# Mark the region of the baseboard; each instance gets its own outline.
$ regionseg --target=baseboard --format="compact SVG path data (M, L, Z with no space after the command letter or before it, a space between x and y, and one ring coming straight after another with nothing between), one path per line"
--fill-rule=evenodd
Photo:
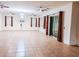
M39 31L37 30L1 30L4 31Z

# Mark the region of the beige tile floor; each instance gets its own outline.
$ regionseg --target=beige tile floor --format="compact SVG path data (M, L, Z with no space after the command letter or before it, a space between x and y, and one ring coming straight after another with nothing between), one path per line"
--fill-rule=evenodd
M3 57L43 57L47 56L45 57L60 56L64 56L62 57L67 56L79 56L79 47L71 46L66 45L57 41L57 40L52 37L46 36L45 35L40 33L41 32L35 31L2 31L4 32L0 32L0 56Z

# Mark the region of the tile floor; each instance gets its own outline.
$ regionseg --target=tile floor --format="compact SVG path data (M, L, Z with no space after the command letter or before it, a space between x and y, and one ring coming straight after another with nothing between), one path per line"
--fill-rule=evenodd
M55 39L52 37L46 36L43 34L37 31L2 31L4 32L0 32L0 56L3 57L51 57L60 56L58 57L63 56L63 57L66 56L79 56L79 47L71 46L69 46L65 44L59 42Z

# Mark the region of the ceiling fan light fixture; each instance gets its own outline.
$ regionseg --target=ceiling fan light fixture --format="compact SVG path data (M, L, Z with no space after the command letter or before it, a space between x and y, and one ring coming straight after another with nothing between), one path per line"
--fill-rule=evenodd
M5 5L0 2L0 8L9 8L9 6Z
M49 10L51 8L45 8L41 6L40 5L39 10L40 12L44 12Z

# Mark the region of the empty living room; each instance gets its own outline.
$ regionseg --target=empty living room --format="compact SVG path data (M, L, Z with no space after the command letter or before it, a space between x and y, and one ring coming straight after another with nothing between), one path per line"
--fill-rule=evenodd
M0 1L0 57L79 57L79 1Z

